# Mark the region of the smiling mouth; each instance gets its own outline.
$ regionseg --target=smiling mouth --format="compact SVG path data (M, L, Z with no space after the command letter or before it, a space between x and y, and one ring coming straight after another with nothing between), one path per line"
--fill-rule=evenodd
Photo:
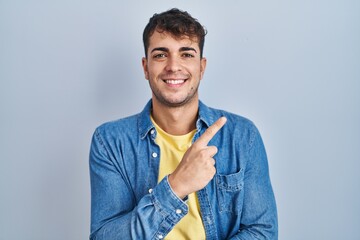
M181 80L164 80L165 83L173 85L178 85L183 83L187 80L183 79Z

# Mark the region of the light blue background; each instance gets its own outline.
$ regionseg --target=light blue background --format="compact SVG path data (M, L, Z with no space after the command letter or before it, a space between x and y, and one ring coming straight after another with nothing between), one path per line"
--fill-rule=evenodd
M262 133L269 159L271 177L278 204L280 239L286 240L321 239L360 239L360 2L353 0L239 1L73 1L0 0L0 240L27 239L33 240L88 239L90 195L89 189L88 154L92 131L101 123L139 112L151 95L141 69L141 59L143 55L142 31L150 16L175 6L187 10L208 28L204 54L209 61L200 92L201 99L210 106L225 109L247 117L254 121Z

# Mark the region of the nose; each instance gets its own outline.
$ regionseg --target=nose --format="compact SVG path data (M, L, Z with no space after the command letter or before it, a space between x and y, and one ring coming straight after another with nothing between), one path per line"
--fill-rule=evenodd
M167 59L166 69L165 69L166 71L175 72L180 71L182 69L180 61L181 60L176 57L172 56Z

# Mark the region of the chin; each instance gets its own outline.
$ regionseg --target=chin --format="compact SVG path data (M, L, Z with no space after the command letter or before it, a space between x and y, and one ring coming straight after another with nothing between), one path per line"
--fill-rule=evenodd
M162 101L162 105L163 104L169 107L182 107L188 105L189 105L198 99L196 98L192 97L194 98L177 99L176 100L174 99L171 100L171 99L166 100Z

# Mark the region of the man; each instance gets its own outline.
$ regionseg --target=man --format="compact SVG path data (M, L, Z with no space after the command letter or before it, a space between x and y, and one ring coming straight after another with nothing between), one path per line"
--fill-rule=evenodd
M210 108L199 101L198 88L206 67L206 60L203 56L204 39L206 32L199 22L187 13L174 8L160 14L156 14L151 18L144 31L143 37L145 52L142 62L144 73L152 91L152 98L140 114L105 124L96 129L93 137L90 154L91 193L92 198L91 231L90 239L104 240L131 239L277 239L277 217L275 201L269 177L267 159L262 140L255 126L249 120L227 112Z

